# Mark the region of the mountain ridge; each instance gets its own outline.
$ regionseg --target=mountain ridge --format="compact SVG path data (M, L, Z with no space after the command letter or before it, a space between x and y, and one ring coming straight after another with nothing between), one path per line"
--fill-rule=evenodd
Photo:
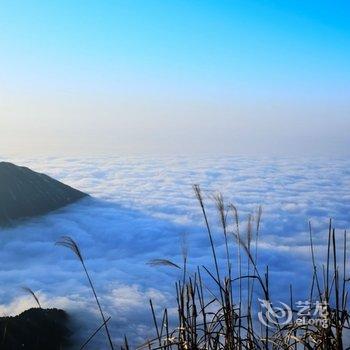
M87 194L50 177L48 175L36 172L24 166L19 166L9 162L2 161L0 164L0 226L6 226L10 225L19 219L29 218L43 215L73 203L87 196Z
M69 316L65 311L57 309L53 309L31 308L16 316L10 317L0 317L0 349L5 350L23 349L32 350L60 350L69 344L69 339L72 334L68 327L69 323Z

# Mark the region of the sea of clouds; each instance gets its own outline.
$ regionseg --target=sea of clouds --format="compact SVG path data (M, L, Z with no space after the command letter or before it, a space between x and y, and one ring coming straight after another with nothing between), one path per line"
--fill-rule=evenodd
M222 233L217 229L219 222L212 196L219 191L223 193L225 201L237 206L244 230L246 217L261 205L263 209L259 254L259 265L263 268L267 263L270 269L273 296L278 300L287 297L289 286L292 282L296 298L307 299L305 286L309 285L311 269L309 247L308 220L312 222L317 254L322 258L327 239L327 228L330 217L341 236L344 229L350 227L350 161L346 159L307 158L271 158L261 159L230 157L168 157L128 157L9 159L3 159L43 172L63 182L88 193L92 196L44 217L27 220L12 228L0 230L0 315L14 315L36 304L33 299L22 291L21 286L28 286L37 293L43 306L63 308L72 316L77 341L81 341L100 325L99 316L80 264L71 251L53 244L64 235L69 235L79 244L106 313L112 317L110 323L116 343L127 333L134 345L155 334L149 309L149 299L153 300L157 311L174 303L174 282L181 276L179 270L163 267L152 267L146 264L152 259L167 258L181 265L183 237L187 240L190 270L201 264L212 268L208 240L200 210L192 188L193 183L201 185L208 208L209 219L214 229L220 260L223 265L224 254ZM96 344L101 338L91 344L93 349Z

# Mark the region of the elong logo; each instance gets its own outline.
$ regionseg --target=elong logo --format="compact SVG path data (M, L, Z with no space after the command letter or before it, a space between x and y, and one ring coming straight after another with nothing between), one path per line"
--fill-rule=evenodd
M297 301L294 306L300 310L295 313L296 317L293 321L293 312L290 306L282 302L279 302L281 307L274 306L269 300L262 299L258 299L261 305L261 310L258 314L259 321L267 327L272 328L276 326L284 326L293 323L299 325L320 326L324 328L328 328L328 303L317 301L313 303L309 301Z

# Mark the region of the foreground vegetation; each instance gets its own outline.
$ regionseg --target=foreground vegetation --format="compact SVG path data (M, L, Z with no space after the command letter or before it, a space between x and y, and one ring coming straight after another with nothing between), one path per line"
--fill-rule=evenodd
M302 320L300 316L300 310L296 310L292 285L287 293L290 305L284 304L284 308L274 308L270 293L271 285L268 266L261 270L258 264L258 245L261 216L262 212L260 207L256 214L249 216L244 230L242 229L237 209L234 205L224 203L222 195L215 195L215 201L220 221L224 241L226 260L224 267L218 261L218 255L201 190L197 184L194 189L203 217L210 245L214 269L212 270L205 266L198 267L195 272L188 272L187 251L183 248L183 262L179 264L165 259L158 259L148 262L154 266L162 265L182 270L182 278L176 283L175 294L177 305L177 316L170 315L166 308L161 316L157 315L152 300L150 304L155 331L155 338L146 342L139 349L162 349L166 350L209 349L318 349L323 350L344 349L350 344L349 329L347 262L347 238L346 231L338 240L331 222L329 226L327 251L325 262L319 266L316 261L313 240L312 229L310 224L310 259L313 270L310 282L308 297ZM58 244L67 247L73 251L79 259L87 277L101 315L102 324L79 349L84 349L99 331L104 328L110 349L115 349L108 325L109 318L105 316L78 246L70 237L63 237ZM121 349L130 349L127 337ZM336 241L341 247L341 255L336 245Z

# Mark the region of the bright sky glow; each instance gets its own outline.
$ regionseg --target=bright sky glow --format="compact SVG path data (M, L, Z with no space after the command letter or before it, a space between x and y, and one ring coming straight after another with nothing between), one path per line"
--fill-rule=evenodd
M350 143L350 6L348 1L268 1L180 0L88 1L84 0L19 1L1 1L0 22L0 154L116 154L121 155L137 153L173 154L212 153L280 155L319 154L349 155Z

